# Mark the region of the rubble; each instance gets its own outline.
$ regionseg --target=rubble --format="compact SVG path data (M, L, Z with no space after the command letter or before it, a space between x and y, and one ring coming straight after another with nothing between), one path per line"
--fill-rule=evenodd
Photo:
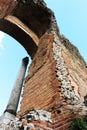
M32 111L26 115L28 120L40 120L46 122L52 123L51 117L51 113L44 110L36 110Z
M64 62L64 59L62 57L61 50L62 52L61 48L61 44L58 38L58 36L54 35L54 41L53 46L54 58L56 61L56 67L57 73L56 73L58 77L59 81L60 79L62 84L61 87L61 92L63 95L63 97L68 99L71 100L71 104L78 104L76 103L80 100L78 96L78 94L77 96L71 86L71 83L69 79L69 73L67 68Z
M71 82L69 78L69 73L64 61L63 57L62 56L62 48L61 43L57 35L54 33L54 37L53 48L54 58L56 61L56 74L58 78L61 82L62 86L61 84L61 94L63 98L67 101L69 101L69 104L71 105L67 106L68 111L69 110L71 109L75 114L76 112L81 115L83 115L81 114L86 115L87 113L86 101L82 102L84 101L81 101L79 94L77 94L74 90L74 86L71 86Z
M51 113L47 111L43 110L33 110L31 111L25 115L21 118L20 116L20 118L16 118L13 120L12 120L7 124L2 124L4 123L0 124L0 130L52 130L51 126L50 128L52 122L51 117Z

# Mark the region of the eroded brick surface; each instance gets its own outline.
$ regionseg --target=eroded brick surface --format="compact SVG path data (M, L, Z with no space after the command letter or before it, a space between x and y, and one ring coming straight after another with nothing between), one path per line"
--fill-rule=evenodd
M21 102L21 105L20 110L18 114L19 119L24 118L24 122L22 122L26 129L28 125L28 123L26 119L26 115L31 111L35 111L37 110L44 111L44 110L51 113L51 118L52 122L51 122L50 126L49 123L39 119L37 121L36 119L32 122L35 127L33 130L37 129L38 130L66 130L74 117L77 116L87 115L87 68L86 64L80 55L77 49L65 38L59 34L59 30L56 23L55 17L52 11L46 7L45 3L41 0L32 0L32 3L30 0L28 1L20 1L17 7L14 12L15 16L15 21L14 21L12 16L9 21L13 23L18 26L19 26L21 22L22 24L21 28L26 31L28 32L30 27L34 33L41 39L37 42L35 37L34 44L29 40L27 43L26 41L25 35L21 35L22 36L23 36L20 40L20 35L19 36L19 41L23 40L23 45L26 49L28 53L32 56L33 59L28 72L28 76L26 77L23 94L23 98ZM11 13L14 8L16 5L16 0L0 0L0 18L2 18ZM36 48L39 48L35 50L34 46L35 43L38 43ZM21 20L19 22L17 18L16 19L16 14L19 19ZM34 35L30 38L34 39ZM29 14L27 16L27 12L28 10ZM30 8L30 2L32 6ZM21 10L23 6L24 10ZM42 19L41 20L41 16L43 15ZM21 13L23 15L20 15L20 11ZM10 129L8 124L8 129ZM10 33L13 33L13 29L12 32ZM19 30L18 33L16 34L19 34ZM28 38L30 35L29 33ZM27 44L29 42L29 45ZM26 10L25 12L23 11ZM37 13L34 12L36 11Z
M79 114L81 115L86 114L86 107L84 103L84 98L86 94L86 88L87 82L85 77L87 73L82 65L80 65L76 59L75 62L71 54L67 48L63 45L61 43L60 39L55 34L53 35L45 35L41 38L39 46L36 54L29 69L29 73L26 79L22 102L19 114L21 116L28 111L34 109L42 109L51 112L52 116L52 128L55 130L66 130L70 124L72 120L75 115L73 117L73 114ZM83 103L84 104L84 108L83 105Z

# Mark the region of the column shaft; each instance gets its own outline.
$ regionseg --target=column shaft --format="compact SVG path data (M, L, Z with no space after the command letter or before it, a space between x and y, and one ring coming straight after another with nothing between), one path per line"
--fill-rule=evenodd
M25 74L28 62L28 57L26 57L22 60L22 64L19 71L17 78L14 85L9 99L5 112L8 112L14 115L16 115L18 105L19 101L22 88Z

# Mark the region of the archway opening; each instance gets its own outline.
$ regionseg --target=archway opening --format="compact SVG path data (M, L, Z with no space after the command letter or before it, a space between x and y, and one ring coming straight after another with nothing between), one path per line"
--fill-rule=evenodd
M14 84L14 82L16 78L21 62L22 58L25 58L23 57L28 56L29 58L29 63L28 67L30 65L31 61L31 59L29 55L26 50L25 50L21 44L20 44L13 38L9 35L5 33L0 31L0 37L1 35L0 40L1 38L0 43L0 93L1 91L0 96L0 113L1 115L4 111L6 107L10 94Z

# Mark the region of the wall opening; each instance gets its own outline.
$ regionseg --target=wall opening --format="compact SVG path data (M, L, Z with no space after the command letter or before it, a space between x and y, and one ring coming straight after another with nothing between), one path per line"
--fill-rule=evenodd
M18 71L19 70L22 58L25 58L23 57L28 56L29 58L29 66L31 62L31 59L29 55L26 51L21 44L20 44L13 38L7 34L3 32L0 31L0 37L1 35L0 40L0 93L1 91L0 96L0 114L1 116L4 111L6 107L9 97L15 81Z

